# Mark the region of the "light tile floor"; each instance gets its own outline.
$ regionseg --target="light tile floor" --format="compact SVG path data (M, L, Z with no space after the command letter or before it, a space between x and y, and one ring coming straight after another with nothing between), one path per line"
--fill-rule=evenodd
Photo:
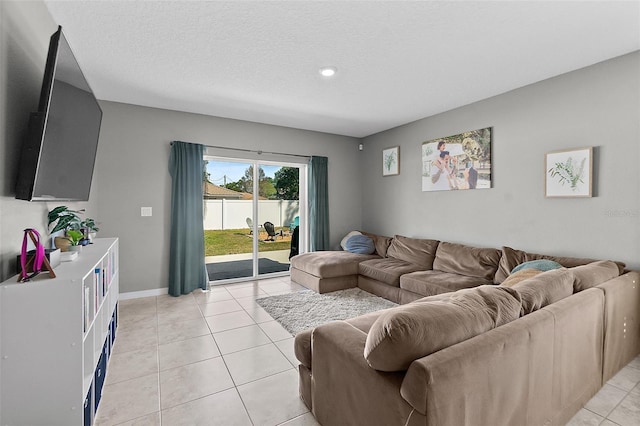
M294 426L317 425L316 421L299 398L297 364L293 349L293 337L255 302L256 298L299 291L305 288L290 282L289 276L214 287L210 292L197 291L177 298L169 296L150 297L120 301L120 320L116 342L110 361L102 398L96 418L96 425L280 425Z
M299 291L304 289L286 277L213 287L210 292L197 291L180 297L160 296L120 301L120 319L116 343L110 361L101 403L96 418L98 426L114 425L144 426L199 425L309 426L318 424L298 397L297 363L293 350L293 337L255 302L256 298ZM640 356L607 383L599 393L570 421L569 425L640 426Z
M605 384L601 390L573 417L567 426L613 426L617 425L624 426L640 426L640 356L638 356Z

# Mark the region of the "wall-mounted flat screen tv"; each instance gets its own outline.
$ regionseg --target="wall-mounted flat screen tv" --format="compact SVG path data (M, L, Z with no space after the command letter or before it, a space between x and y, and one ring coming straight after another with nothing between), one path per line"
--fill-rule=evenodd
M78 64L62 31L62 26L51 37L39 104L38 111L31 114L27 138L23 143L16 185L16 198L31 201L65 200L72 201L87 201L89 197L102 116L102 111Z

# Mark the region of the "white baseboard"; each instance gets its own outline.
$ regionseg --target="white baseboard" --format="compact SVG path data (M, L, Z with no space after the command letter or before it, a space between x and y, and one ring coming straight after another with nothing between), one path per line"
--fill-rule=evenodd
M129 292L123 293L119 293L119 299L122 300L133 299L147 297L157 296L164 295L168 294L168 288L159 288L161 289L156 289L140 291Z

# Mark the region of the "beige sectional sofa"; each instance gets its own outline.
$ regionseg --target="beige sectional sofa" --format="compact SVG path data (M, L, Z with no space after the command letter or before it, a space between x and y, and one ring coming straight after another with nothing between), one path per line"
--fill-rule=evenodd
M299 364L300 395L321 425L563 425L614 375L640 352L640 272L623 270L623 265L609 261L591 262L587 259L552 258L565 267L527 278L511 286L496 285L506 280L514 266L525 261L551 257L507 248L497 250L395 237L389 244L386 254L377 250L374 258L359 258L357 270L352 257L348 267L343 265L350 278L342 282L402 303L412 301L398 307L324 325L298 334L294 345ZM307 284L319 284L315 291L338 287L339 275L321 276L328 268L328 254L323 254L323 266L312 272L307 268ZM292 267L305 267L314 261L297 262L292 258ZM515 273L507 282L513 284Z
M488 284L500 284L514 267L526 261L545 259L553 260L568 268L593 262L597 259L554 256L532 253L507 247L501 249L472 247L467 245L427 239L411 238L397 235L393 238L362 232L374 240L375 252L369 255L352 253L345 251L327 251L306 253L291 257L290 274L293 281L319 293L323 293L356 287L392 301L402 304L428 296ZM621 273L625 265L617 262Z

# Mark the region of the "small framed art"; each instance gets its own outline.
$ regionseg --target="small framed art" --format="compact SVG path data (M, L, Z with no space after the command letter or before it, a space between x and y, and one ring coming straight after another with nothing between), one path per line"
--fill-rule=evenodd
M593 147L588 147L576 149L550 152L546 154L545 161L545 197L592 197L593 153Z
M383 167L383 171L382 175L385 176L399 175L400 171L399 165L400 163L400 151L399 146L384 149L382 153Z

